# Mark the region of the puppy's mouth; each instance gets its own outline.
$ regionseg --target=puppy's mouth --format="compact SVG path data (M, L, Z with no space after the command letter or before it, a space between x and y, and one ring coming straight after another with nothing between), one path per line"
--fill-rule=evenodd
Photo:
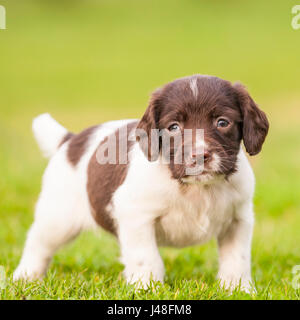
M182 176L181 181L185 183L200 183L205 182L212 181L219 178L222 175L219 168L220 166L220 160L218 156L214 154L212 157L211 161L208 163L200 163L190 166L192 165L186 165L185 168L185 174Z
M209 175L212 176L216 175L219 173L212 171L214 170L208 169L204 169L200 170L199 168L199 172L195 173L190 173L189 169L190 170L191 168L189 167L187 168L185 168L185 175L184 173L183 178L189 178L189 177L197 179L201 179L201 177Z
M185 158L183 163L178 163L171 161L170 167L172 172L173 177L177 179L182 183L195 184L204 184L209 183L219 179L224 176L221 170L222 165L220 156L217 153L213 152L210 157L208 161L203 160L203 158L201 162L201 158L195 162L190 161L189 158Z
M213 154L209 160L209 161L204 160L206 159L200 158L197 162L193 163L185 162L184 167L185 165L185 175L188 176L200 176L209 174L214 175L218 173L220 169L220 158L217 154Z
M205 170L200 174L196 175L186 175L184 176L180 179L182 183L187 184L209 184L219 179L223 176L221 174L213 171Z

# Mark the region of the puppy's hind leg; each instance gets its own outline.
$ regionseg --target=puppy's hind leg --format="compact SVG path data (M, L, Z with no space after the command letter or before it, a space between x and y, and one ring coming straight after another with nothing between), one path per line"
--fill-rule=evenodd
M95 228L95 223L90 212L89 205L85 189L85 177L80 175L80 170L79 172L70 167L65 160L65 153L62 151L52 159L44 175L42 192L36 206L35 220L28 233L24 251L19 265L14 273L14 280L21 279L27 279L31 280L41 278L45 273L53 255L60 247L76 237L83 229Z
M37 203L37 208L35 220L28 233L22 257L19 265L15 271L13 277L14 280L22 279L33 280L42 278L45 274L52 257L56 250L64 244L75 238L80 233L80 226L77 225L68 220L68 214L53 206L46 208L42 198L41 201ZM58 210L60 211L50 212L51 209Z

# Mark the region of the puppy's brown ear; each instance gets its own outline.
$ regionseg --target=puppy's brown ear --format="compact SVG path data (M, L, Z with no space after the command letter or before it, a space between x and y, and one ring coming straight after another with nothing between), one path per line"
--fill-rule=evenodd
M266 116L264 112L258 108L256 104L250 96L248 92L242 84L237 83L233 85L236 90L238 100L242 114L243 118L243 139L246 150L250 155L254 155L258 154L261 150L263 144L269 129L269 124Z
M139 142L140 147L145 155L149 161L153 161L157 160L159 155L160 149L160 140L158 127L158 123L160 114L161 106L161 89L157 89L152 95L150 100L149 105L145 113L139 123L137 127L136 134L137 141Z

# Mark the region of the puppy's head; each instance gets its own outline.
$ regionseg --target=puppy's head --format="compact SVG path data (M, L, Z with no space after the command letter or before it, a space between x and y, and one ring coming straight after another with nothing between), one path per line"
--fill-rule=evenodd
M176 80L155 91L152 96L148 107L137 128L145 134L139 134L139 140L140 146L149 161L155 160L161 155L163 160L168 158L172 176L177 179L183 179L190 178L194 180L205 180L219 176L228 176L236 170L236 161L242 139L249 155L255 155L260 151L268 131L268 121L263 111L259 109L246 90L241 84L234 84L216 77L195 75Z

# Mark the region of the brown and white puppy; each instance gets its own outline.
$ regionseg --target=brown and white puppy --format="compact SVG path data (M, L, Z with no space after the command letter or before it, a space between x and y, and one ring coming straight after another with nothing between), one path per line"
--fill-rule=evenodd
M100 226L117 236L120 244L122 261L125 266L124 274L129 283L139 283L147 287L151 279L162 282L164 277L164 266L158 250L158 245L181 247L204 243L213 238L218 240L220 266L218 276L222 284L232 288L241 283L243 290L251 290L251 266L250 258L253 221L253 209L254 175L241 146L242 139L248 153L253 156L260 151L268 131L268 122L266 116L257 106L243 86L210 76L195 75L173 81L153 93L147 110L141 120L112 121L88 129L76 135L70 133L47 114L37 117L33 123L33 131L42 150L51 159L44 175L42 190L36 206L35 220L29 232L21 261L14 274L14 279L34 279L43 276L54 253L61 245L74 238L83 230Z

